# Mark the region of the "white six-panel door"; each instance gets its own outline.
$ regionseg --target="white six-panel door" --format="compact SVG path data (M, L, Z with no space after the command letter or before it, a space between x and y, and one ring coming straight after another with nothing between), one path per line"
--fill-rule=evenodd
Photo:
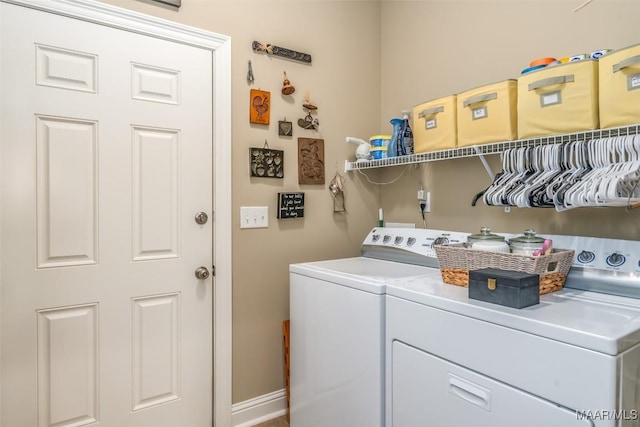
M194 272L200 266L212 269L212 221L200 226L193 218L200 211L212 214L212 60L211 51L4 3L1 12L1 184L2 209L1 320L1 426L80 426L94 424L117 427L202 427L212 425L212 278L197 279Z

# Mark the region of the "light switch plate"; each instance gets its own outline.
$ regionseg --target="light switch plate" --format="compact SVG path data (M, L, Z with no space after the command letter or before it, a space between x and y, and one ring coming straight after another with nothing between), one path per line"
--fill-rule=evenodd
M240 207L240 228L268 228L268 206L251 206L249 207Z

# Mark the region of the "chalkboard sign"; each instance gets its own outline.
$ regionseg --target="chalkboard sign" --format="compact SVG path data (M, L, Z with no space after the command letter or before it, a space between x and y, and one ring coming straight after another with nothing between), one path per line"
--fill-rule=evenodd
M299 218L304 217L304 192L297 192L295 193L278 193L277 218L281 219L292 218Z

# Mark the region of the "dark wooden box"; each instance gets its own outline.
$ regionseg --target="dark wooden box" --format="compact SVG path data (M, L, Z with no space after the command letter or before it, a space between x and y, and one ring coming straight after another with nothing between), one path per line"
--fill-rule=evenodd
M524 308L539 303L539 275L520 272L503 270L491 268L486 268L482 269L469 271L469 285L468 298L515 308Z

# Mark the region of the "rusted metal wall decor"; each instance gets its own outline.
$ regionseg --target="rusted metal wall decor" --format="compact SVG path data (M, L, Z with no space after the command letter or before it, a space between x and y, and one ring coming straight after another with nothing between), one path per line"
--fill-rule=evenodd
M283 178L284 162L284 151L280 150L275 150L269 149L266 140L264 148L259 148L255 147L249 148L250 160L250 169L251 177L278 178Z
M270 92L254 89L250 89L250 123L263 124L269 124L270 116Z
M310 54L299 52L289 49L269 44L263 44L257 41L253 41L252 46L253 50L257 52L265 52L269 54L290 59L299 61L307 63L311 63L312 59Z
M324 140L313 138L298 138L298 178L299 184L310 184L323 185L325 181L324 152Z

